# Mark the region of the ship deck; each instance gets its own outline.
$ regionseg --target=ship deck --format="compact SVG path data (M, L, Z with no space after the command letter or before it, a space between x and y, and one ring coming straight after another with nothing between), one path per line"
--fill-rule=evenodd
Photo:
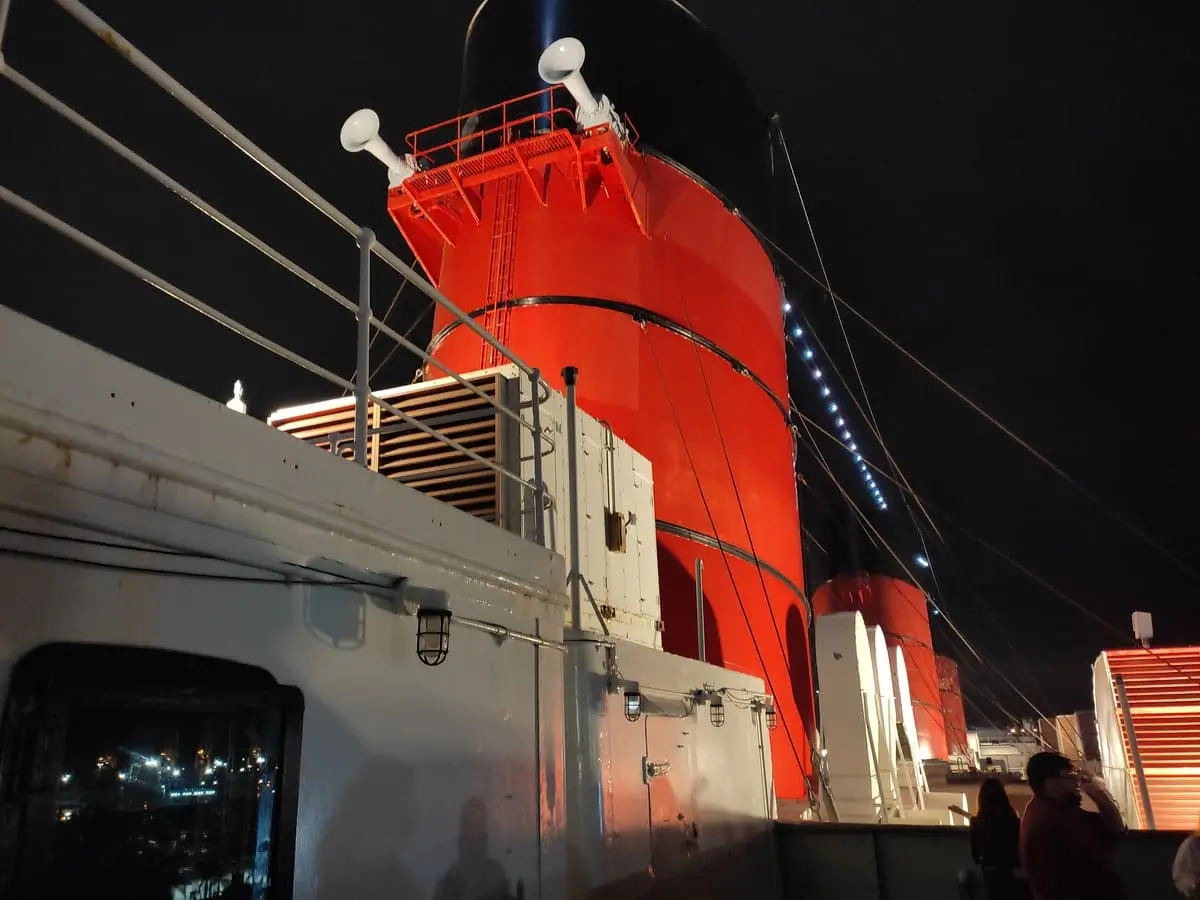
M886 826L779 823L774 832L780 871L782 897L809 900L962 900L975 897L983 900L983 892L969 876L975 872L970 855L967 829L918 826ZM1171 881L1171 866L1176 850L1186 835L1178 832L1131 831L1118 848L1116 864L1130 896L1142 900L1175 900L1179 897ZM966 874L966 886L960 885L960 875Z

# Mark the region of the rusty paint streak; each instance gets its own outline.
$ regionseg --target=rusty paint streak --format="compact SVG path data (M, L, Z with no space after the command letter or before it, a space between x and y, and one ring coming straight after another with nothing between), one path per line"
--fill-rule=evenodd
M119 54L128 59L132 56L132 50L131 46L120 39L117 34L110 29L103 29L97 33L98 37Z

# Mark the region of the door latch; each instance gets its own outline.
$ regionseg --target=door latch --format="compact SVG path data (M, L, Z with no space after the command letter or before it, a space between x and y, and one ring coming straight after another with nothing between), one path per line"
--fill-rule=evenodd
M647 784L651 779L668 774L671 769L671 764L668 762L652 762L646 757L643 758L644 780Z

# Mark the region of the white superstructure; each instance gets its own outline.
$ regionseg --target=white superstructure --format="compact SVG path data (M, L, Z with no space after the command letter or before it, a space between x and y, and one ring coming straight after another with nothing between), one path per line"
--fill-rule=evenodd
M0 691L5 703L0 765L5 801L0 896L66 897L99 883L188 900L235 889L260 898L550 898L655 895L771 896L777 877L769 839L775 808L767 736L775 711L759 679L662 653L651 467L602 424L588 417L376 239L175 81L78 0L57 0L59 6L317 210L359 247L359 293L353 300L272 247L13 67L3 68L6 79L274 262L347 314L347 336L358 333L358 378L348 379L304 358L4 185L0 201L46 229L47 240L69 240L329 385L327 397L345 391L349 431L324 441L299 439L246 414L240 382L229 404L200 396L0 306ZM368 383L373 332L428 361L428 355L373 314L372 268L382 266L407 279L512 362L498 371L447 373L444 379L496 433L486 453L451 427L437 427L408 401L439 383L383 391ZM401 445L414 435L474 474L492 508L491 521L411 482Z

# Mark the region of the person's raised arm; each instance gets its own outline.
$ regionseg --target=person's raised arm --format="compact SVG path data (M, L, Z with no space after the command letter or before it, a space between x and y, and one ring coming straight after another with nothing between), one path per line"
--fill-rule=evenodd
M1122 835L1126 829L1121 813L1115 801L1102 781L1090 777L1081 780L1081 789L1096 805L1098 814L1106 829L1114 836Z

